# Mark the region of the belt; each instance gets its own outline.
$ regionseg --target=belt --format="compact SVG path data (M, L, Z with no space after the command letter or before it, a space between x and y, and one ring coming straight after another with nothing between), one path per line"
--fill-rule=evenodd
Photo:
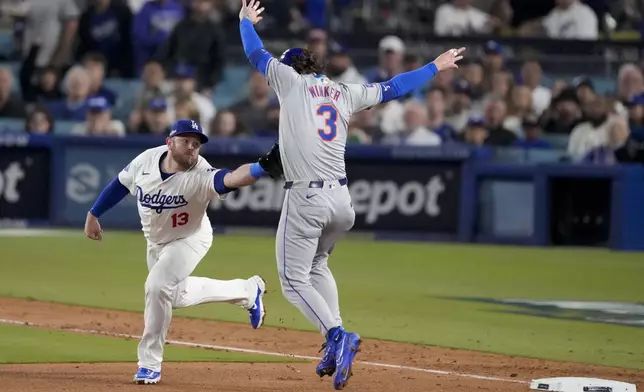
M284 185L284 189L303 188L327 188L325 187L331 188L335 186L335 185L344 186L346 185L348 181L347 178L342 178L338 180L333 180L321 181L323 180L315 181L287 181Z

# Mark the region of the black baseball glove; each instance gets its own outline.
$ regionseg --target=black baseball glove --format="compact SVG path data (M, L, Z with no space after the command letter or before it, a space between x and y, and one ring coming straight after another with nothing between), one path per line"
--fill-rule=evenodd
M263 169L268 173L270 177L274 179L280 179L283 175L283 170L278 143L275 143L267 154L259 158L258 162Z

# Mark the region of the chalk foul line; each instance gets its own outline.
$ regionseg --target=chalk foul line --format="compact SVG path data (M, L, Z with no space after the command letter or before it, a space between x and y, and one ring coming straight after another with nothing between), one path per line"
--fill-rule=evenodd
M526 384L530 384L527 381L517 380L449 371L421 368L417 367L358 360L355 363L369 366L433 374L451 376L482 380ZM174 340L167 340L166 343L179 346L235 352L297 359L318 361L318 357L252 349L248 349L236 347L215 345ZM141 335L136 335L117 333L113 333L104 331L73 328L55 328L64 332L70 332L99 335L132 339L141 339ZM24 321L5 319L0 319L0 324L8 324L51 329L51 327Z

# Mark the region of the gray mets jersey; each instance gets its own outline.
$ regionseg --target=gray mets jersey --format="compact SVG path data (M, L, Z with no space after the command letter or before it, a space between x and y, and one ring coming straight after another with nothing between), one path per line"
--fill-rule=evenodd
M268 64L266 77L277 95L281 106L279 129L280 148L286 181L301 180L333 180L346 177L344 159L349 121L354 113L379 104L381 100L381 87L376 84L349 84L335 83L323 75L300 75L292 68L272 58Z
M344 158L349 122L353 113L381 103L381 89L389 86L334 83L323 75L300 75L292 68L272 58L268 64L266 75L270 85L276 92L281 105L279 131L280 152L286 181L285 185L286 191L276 238L276 256L280 280L285 297L301 311L324 335L331 329L342 325L336 284L327 262L336 243L354 224L355 216L347 183Z

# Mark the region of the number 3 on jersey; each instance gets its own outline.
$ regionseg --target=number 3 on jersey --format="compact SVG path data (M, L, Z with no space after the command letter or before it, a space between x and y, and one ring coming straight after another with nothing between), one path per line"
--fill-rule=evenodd
M182 226L188 223L189 218L189 214L184 212L182 213L176 213L171 216L172 220L172 227L175 228L179 226Z
M324 128L318 129L318 133L320 137L324 142L328 142L332 141L336 138L337 134L337 128L338 112L335 106L328 104L322 104L317 108L316 115L324 118Z

